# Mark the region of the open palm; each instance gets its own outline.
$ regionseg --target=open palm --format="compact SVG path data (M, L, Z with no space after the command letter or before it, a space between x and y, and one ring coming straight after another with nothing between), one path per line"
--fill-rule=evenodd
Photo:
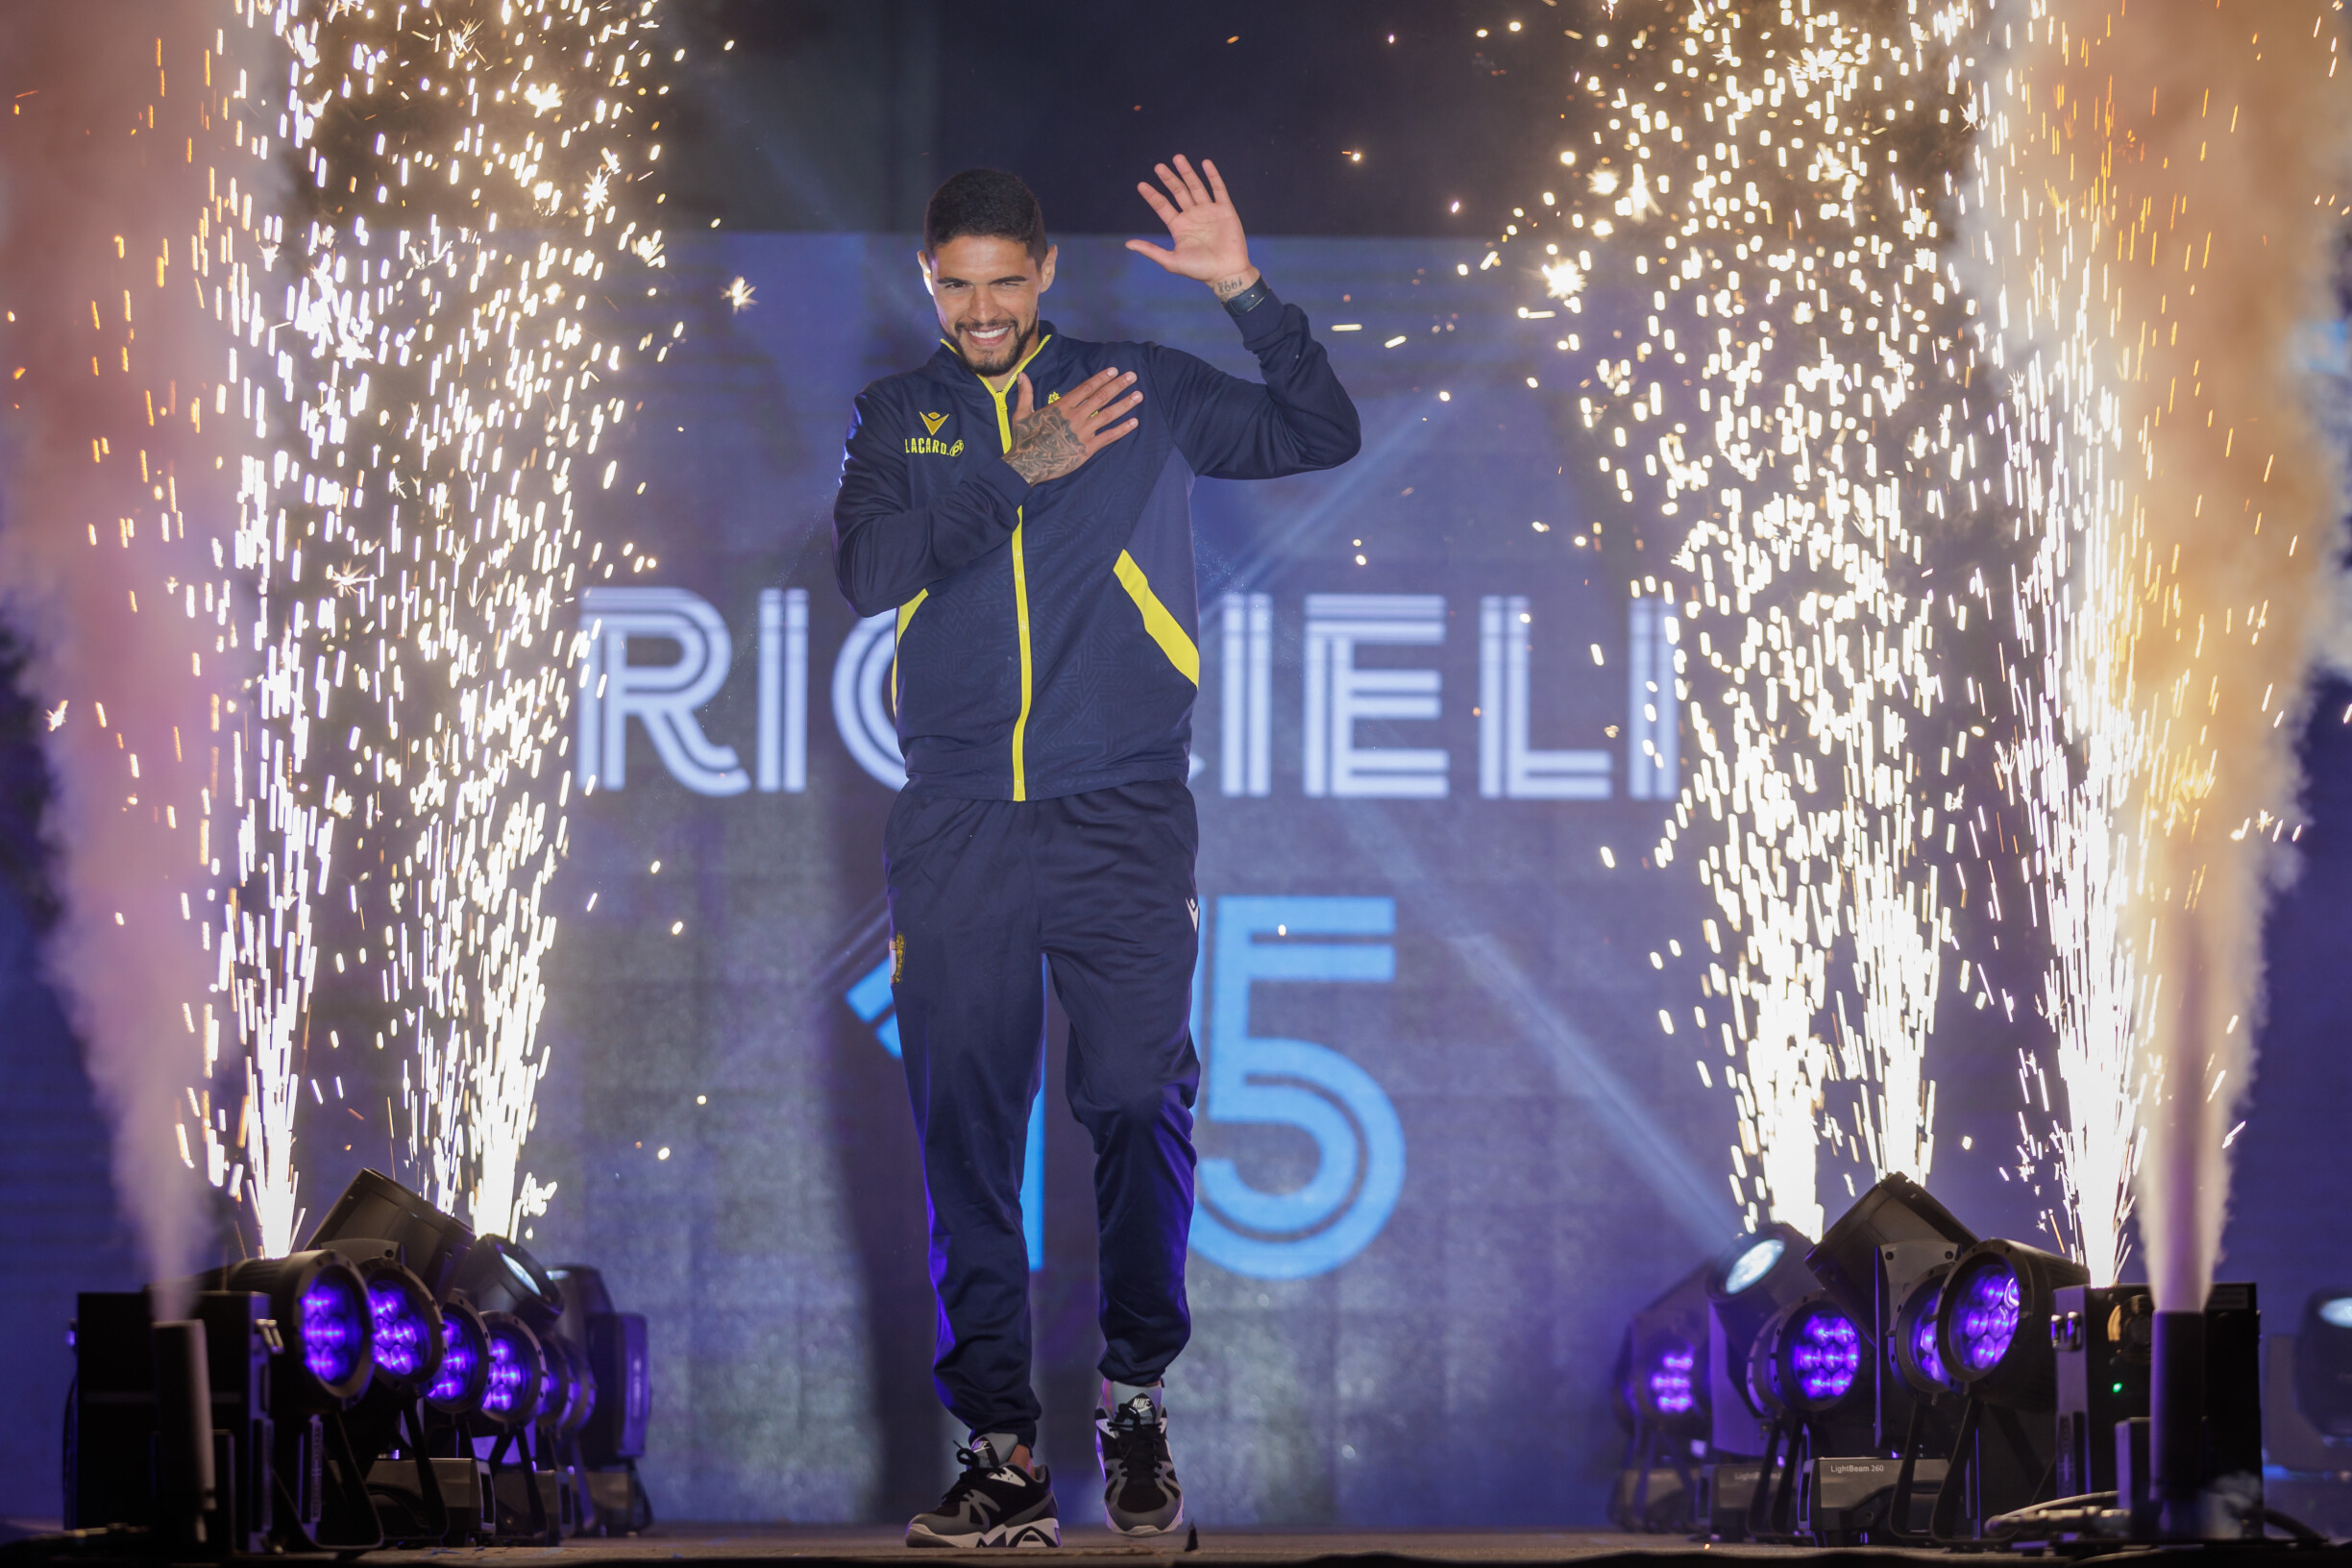
M1139 239L1127 241L1127 248L1146 257L1172 273L1221 287L1231 282L1245 288L1253 276L1243 228L1213 161L1204 159L1197 174L1183 154L1154 168L1167 194L1140 182L1139 190L1168 230L1172 250Z

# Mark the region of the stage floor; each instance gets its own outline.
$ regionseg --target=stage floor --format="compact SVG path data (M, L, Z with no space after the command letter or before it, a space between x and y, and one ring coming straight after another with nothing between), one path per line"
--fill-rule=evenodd
M1065 1525L1064 1547L1050 1560L1072 1563L1139 1565L1139 1559L1182 1558L1184 1568L1305 1567L1315 1563L1469 1565L1571 1563L1596 1568L1617 1561L1643 1568L1740 1559L1834 1558L1848 1564L1950 1561L1948 1554L1852 1549L1839 1551L1696 1543L1685 1537L1604 1531L1285 1530L1201 1530L1188 1553L1185 1536L1145 1545L1115 1537L1106 1528ZM727 1568L734 1564L863 1564L884 1559L940 1562L948 1553L906 1549L900 1530L887 1527L823 1528L663 1525L648 1536L610 1540L580 1538L558 1549L565 1562L628 1565L679 1561L699 1568ZM501 1564L547 1556L544 1548L432 1553L438 1561Z

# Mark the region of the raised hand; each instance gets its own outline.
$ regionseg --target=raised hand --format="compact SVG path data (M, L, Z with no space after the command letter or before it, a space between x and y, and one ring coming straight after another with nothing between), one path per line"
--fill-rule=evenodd
M1172 164L1157 164L1154 169L1168 193L1164 196L1148 183L1139 183L1139 190L1168 230L1174 249L1166 249L1139 239L1128 240L1126 248L1148 257L1172 273L1209 283L1221 301L1231 299L1255 283L1260 274L1249 262L1245 233L1213 162L1204 159L1197 175L1184 155L1176 155Z
M1044 407L1035 407L1032 382L1025 373L1018 378L1017 402L1012 419L1013 441L1004 460L1033 485L1073 473L1097 452L1136 429L1139 421L1133 418L1115 423L1141 403L1140 389L1130 391L1136 373L1106 368Z

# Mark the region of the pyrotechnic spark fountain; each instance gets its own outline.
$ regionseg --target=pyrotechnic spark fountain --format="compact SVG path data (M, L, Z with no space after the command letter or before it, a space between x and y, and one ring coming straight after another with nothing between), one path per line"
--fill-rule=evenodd
M1952 727L1935 646L1937 608L1966 627L1961 596L1935 591L1924 537L1953 507L1963 386L1927 182L1941 174L1938 125L1960 101L1946 59L1960 14L1952 5L1852 11L1703 1L1614 9L1574 87L1601 131L1560 155L1584 188L1501 243L1546 241L1541 276L1576 310L1585 290L1646 316L1646 334L1626 353L1604 352L1580 410L1621 502L1688 517L1671 576L1634 584L1680 610L1678 682L1690 687L1697 765L1654 852L1660 867L1691 854L1724 919L1704 923L1714 1040L1731 1061L1739 1127L1731 1183L1752 1225L1769 1216L1819 1234L1818 1156L1822 1140L1850 1145L1873 1172L1926 1177L1933 1157L1933 1091L1923 1063L1951 930L1944 878L1927 854L1965 808L1966 786L1923 769L1929 722ZM1835 1080L1858 1085L1850 1128L1825 1104Z
M599 442L625 408L596 389L619 371L625 347L596 332L591 306L661 264L661 232L616 209L620 189L651 172L659 116L652 0L432 1L248 0L247 26L268 29L293 61L274 139L265 114L253 126L252 158L297 162L310 208L306 222L212 210L226 266L236 230L267 269L287 260L283 323L249 264L236 266L215 307L250 354L282 332L306 351L228 367L257 442L294 439L243 460L235 566L259 579L254 636L266 651L257 748L258 790L240 827L243 877L262 876L271 903L238 918L236 1008L254 1061L250 1092L269 1160L255 1158L254 1200L267 1244L295 1203L287 1141L315 962L308 900L329 893L338 821L359 836L341 884L360 923L357 968L374 968L394 1037L413 1043L413 1075L403 1072L410 1145L436 1203L469 1213L478 1229L511 1233L548 1200L520 1165L546 1057L536 1039L554 919L542 901L564 841L568 770L541 782L544 754L563 734L572 661L553 616L576 576L576 463L595 480ZM330 701L346 691L361 710L340 738L329 724ZM305 589L305 549L330 593Z
M137 458L162 507L152 544L130 516L89 547L132 553L65 570L159 606L201 633L171 663L209 688L209 771L189 760L198 733L171 729L172 767L147 788L158 820L193 840L198 875L179 907L214 973L168 1001L203 1041L181 1114L180 1155L249 1203L262 1250L289 1249L302 1218L294 1139L305 1089L319 1109L391 1074L345 1056L319 1013L376 1023L374 1046L411 1053L398 1075L409 1159L433 1199L489 1231L512 1231L548 1200L520 1164L546 1056L536 1038L554 921L542 900L564 843L570 769L541 765L564 741L576 640L554 624L580 570L576 488L617 478L598 446L626 410L604 387L652 338L623 344L612 301L662 265L662 237L633 188L653 170L662 108L655 0L235 0L203 8L203 38L152 86L192 81L184 154L203 209L140 214L161 236L154 266L161 352L134 372L131 295L124 293L120 372L144 376L159 454L200 447L234 488L233 527L183 512L175 477ZM43 695L67 712L119 675L120 649L86 649L44 671ZM67 831L79 860L102 859L134 827L98 821ZM124 430L100 430L90 446L102 468ZM86 1007L105 1009L99 981L75 974ZM169 966L149 964L141 983L172 989ZM68 871L68 904L97 891Z
M2293 330L2321 311L2313 282L2342 205L2332 12L2313 0L2219 16L1987 1L1859 8L1699 2L1609 11L1618 42L1576 82L1609 129L1561 155L1588 191L1538 269L1553 295L1648 291L1647 341L1595 370L1603 390L1582 406L1622 501L1657 498L1631 474L1629 436L1655 423L1642 465L1670 518L1688 496L1700 511L1674 564L1697 582L1640 582L1689 617L1681 649L1716 680L1693 704L1699 767L1656 852L1662 866L1704 812L1722 835L1701 863L1741 959L1708 973L1728 1055L1745 1048L1734 1187L1774 1216L1817 1227L1812 1187L1825 1083L1858 1081L1857 1145L1875 1172L1927 1173L1934 1102L1923 1063L1951 917L1935 855L1969 845L1949 881L1998 922L2005 872L2050 950L2041 1001L2064 1094L2053 1103L2039 1052L2021 1051L2023 1154L2052 1160L2062 1200L2048 1221L2103 1280L2119 1269L2136 1169L2144 1201L2167 1192L2169 1300L2192 1301L2218 1245L2223 1131L2247 1077L2266 857L2295 807L2291 747L2319 585L2333 551L2333 485L2291 366ZM1939 665L1976 611L1982 640L2007 553L2020 553L1998 629L2012 642L1946 692ZM2024 838L1991 821L1952 765L1988 727ZM1962 180L1951 138L1982 130L1973 182ZM1983 965L1960 964L1958 989L1993 1001ZM1852 986L1833 983L1830 952L1850 942ZM1706 622L1738 615L1743 634L1719 647ZM1975 545L1955 584L1950 538ZM1496 244L1534 241L1549 211ZM1711 414L1712 453L1683 439Z
M1995 3L1984 11L2004 49L1974 101L1985 133L1967 227L1967 262L1995 311L1981 337L2005 396L2000 483L2034 553L2017 590L2016 737L2006 774L2046 859L2052 952L2044 990L2066 1107L2053 1142L2076 1247L2097 1280L2118 1276L2134 1190L2159 1308L2198 1311L2220 1244L2228 1126L2249 1080L2266 885L2300 788L2293 747L2330 568L2340 552L2337 466L2312 418L2315 389L2297 361L2297 335L2332 312L2320 288L2330 241L2340 228L2347 116L2335 5L2311 0L2218 9Z

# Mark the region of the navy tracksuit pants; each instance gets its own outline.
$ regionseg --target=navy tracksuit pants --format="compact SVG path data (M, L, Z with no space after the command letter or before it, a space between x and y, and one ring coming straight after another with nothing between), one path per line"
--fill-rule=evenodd
M1094 1145L1104 1376L1134 1384L1156 1381L1188 1340L1184 1272L1195 1187L1191 1126L1200 1068L1189 1032L1190 992L1197 947L1196 810L1184 782L1151 781L1036 801L971 800L902 792L885 829L895 1009L929 1198L931 1271L940 1310L934 1378L943 1404L973 1433L1002 1432L1033 1444L1040 1411L1032 1387L1028 1273L1019 1202L1028 1112L1041 1082L1044 999L1040 975L1041 954L1069 1020L1067 1101Z

